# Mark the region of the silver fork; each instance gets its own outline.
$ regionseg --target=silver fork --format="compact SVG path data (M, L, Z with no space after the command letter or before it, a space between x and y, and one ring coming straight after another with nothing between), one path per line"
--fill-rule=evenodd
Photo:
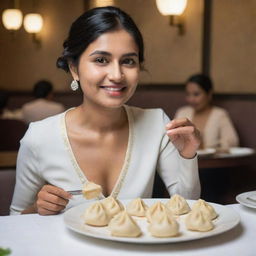
M66 191L72 195L82 195L82 190L74 190L70 191Z

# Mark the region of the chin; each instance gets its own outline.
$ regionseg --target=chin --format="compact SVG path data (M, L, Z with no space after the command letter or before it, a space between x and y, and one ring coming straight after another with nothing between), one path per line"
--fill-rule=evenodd
M106 108L115 109L116 109L120 108L124 106L125 102L121 101L123 102L115 102L111 101L113 102L106 102L102 104L101 105Z

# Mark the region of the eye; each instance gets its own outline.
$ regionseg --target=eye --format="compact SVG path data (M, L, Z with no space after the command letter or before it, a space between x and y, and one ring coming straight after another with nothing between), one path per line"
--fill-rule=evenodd
M136 61L134 59L130 58L127 58L123 60L122 63L123 64L128 66L132 66L136 65Z
M96 63L101 64L107 64L108 62L108 60L104 57L97 57L95 60Z

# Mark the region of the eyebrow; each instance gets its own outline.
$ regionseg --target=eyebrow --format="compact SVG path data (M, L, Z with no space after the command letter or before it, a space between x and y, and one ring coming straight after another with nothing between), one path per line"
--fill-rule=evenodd
M89 55L89 56L98 55L102 55L111 56L111 53L104 51L94 51L94 52ZM122 56L125 57L129 57L133 56L138 57L138 54L134 52L130 52L132 53L127 53Z

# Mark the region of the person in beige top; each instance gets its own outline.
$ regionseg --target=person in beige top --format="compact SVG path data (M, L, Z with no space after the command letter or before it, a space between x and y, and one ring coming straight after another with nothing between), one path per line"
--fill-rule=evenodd
M65 109L63 105L60 103L55 102L52 100L53 96L53 86L50 82L45 80L42 80L37 82L34 86L34 92L33 92L36 99L23 105L22 108L22 112L23 118L26 123L28 123L41 120L54 115L64 112Z
M178 109L175 115L175 118L181 118L185 117L192 121L195 125L201 132L202 140L201 148L213 148L221 150L226 150L231 147L238 146L239 142L238 136L227 111L222 108L212 105L213 84L211 80L208 76L201 74L197 74L192 76L187 80L186 87L186 100L190 106L185 106Z

